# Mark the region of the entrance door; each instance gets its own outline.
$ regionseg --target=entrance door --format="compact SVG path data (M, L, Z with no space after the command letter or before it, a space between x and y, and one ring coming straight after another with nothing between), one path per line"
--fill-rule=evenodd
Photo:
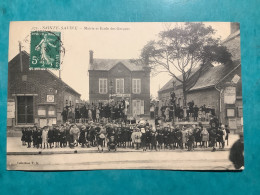
M144 114L144 101L142 100L133 100L133 116L135 117L139 115Z
M33 111L33 96L17 96L17 123L20 124L32 124L34 122Z

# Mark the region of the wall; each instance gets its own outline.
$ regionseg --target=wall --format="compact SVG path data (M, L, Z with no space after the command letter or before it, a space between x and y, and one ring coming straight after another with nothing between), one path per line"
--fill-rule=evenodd
M193 100L195 105L196 105L199 107L205 104L206 106L210 106L211 108L215 108L216 113L218 113L219 109L219 92L213 87L211 88L210 88L202 90L192 91L188 92L187 99L187 103Z
M67 87L64 83L60 81L58 77L56 77L49 72L45 70L29 70L29 57L26 53L22 53L23 65L23 71L21 72L20 64L19 55L14 58L14 59L10 61L9 65L8 76L8 99L11 101L16 101L14 94L34 94L34 103L33 101L34 110L33 108L35 122L37 122L37 114L38 104L47 103L47 95L54 95L54 104L56 104L57 114L60 114L65 104L64 99L65 99L64 95L66 94L71 96L74 102L76 99L80 99L80 95L75 93Z
M116 93L116 79L119 78L124 78L124 94L130 94L130 98L129 99L131 105L132 101L132 100L137 99L144 100L145 102L145 114L149 114L150 108L150 74L146 72L142 71L131 71L125 67L122 63L118 63L118 64L108 71L89 71L89 100L90 102L94 102L100 100L108 100L111 93L111 91L109 88L111 80L113 82L112 93L114 96ZM134 79L135 78L140 78L141 80L141 93L139 94L133 94L132 91L132 79ZM107 84L108 90L107 94L100 94L99 91L99 78L107 78ZM130 114L132 111L132 107L130 104Z

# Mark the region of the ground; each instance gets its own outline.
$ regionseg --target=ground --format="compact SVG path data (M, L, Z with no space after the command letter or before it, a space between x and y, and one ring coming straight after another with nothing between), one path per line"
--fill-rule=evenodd
M148 151L144 152L141 150L137 150L129 148L118 148L117 152L111 151L109 153L106 147L103 153L99 153L96 147L88 148L75 147L74 149L68 148L60 148L44 149L28 148L25 146L21 146L20 138L16 137L7 137L7 169L12 170L84 170L107 169L157 169L180 170L235 170L228 158L230 149L233 143L238 139L238 135L230 134L229 145L223 150L217 148L217 152L211 152L211 148L203 148L197 147L194 151L190 151L178 149L174 150Z
M190 152L186 151L176 151L144 152L140 151L138 152L115 152L93 153L69 154L36 155L7 155L7 168L14 170L80 170L110 169L147 169L190 170L234 170L232 163L228 160L229 150L224 151L218 151L214 152L208 151L194 151Z

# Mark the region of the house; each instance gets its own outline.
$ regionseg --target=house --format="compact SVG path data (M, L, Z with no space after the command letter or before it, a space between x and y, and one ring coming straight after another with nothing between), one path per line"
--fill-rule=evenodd
M223 64L216 66L209 66L200 76L200 77L190 88L187 95L187 102L194 101L195 105L199 106L205 105L215 110L215 112L221 123L229 125L229 128L233 130L241 129L243 124L243 118L242 93L241 70L240 47L240 32L238 23L231 23L231 33L222 43L222 45L226 46L231 55L232 62L228 64ZM158 91L160 101L163 106L165 102L169 102L169 93L173 90L173 86L170 84L176 79L171 79L164 87ZM174 89L177 99L177 104L182 105L181 101L183 97L182 88L180 82Z
M50 71L46 69L44 70L29 70L29 53L22 51L14 57L8 64L8 100L7 123L7 127L21 127L33 125L34 123L38 123L40 127L59 123L62 121L61 114L65 106L69 106L74 107L80 100L81 95L71 87Z
M138 65L128 59L97 59L93 57L93 51L90 51L89 66L89 99L90 103L108 103L110 100L117 101L125 100L129 106L128 112L128 116L134 116L149 115L150 107L150 70L148 66L142 65Z

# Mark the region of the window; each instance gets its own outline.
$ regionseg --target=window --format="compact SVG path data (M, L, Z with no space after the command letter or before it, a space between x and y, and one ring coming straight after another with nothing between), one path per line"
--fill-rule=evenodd
M137 94L141 93L141 79L133 79L132 85L133 87L132 92L133 90L133 93Z
M226 109L227 115L227 117L235 117L235 108L228 108Z
M116 93L124 93L124 79L122 78L118 79L116 79Z
M107 92L107 79L103 78L100 78L99 81L99 93L102 94L106 94Z

